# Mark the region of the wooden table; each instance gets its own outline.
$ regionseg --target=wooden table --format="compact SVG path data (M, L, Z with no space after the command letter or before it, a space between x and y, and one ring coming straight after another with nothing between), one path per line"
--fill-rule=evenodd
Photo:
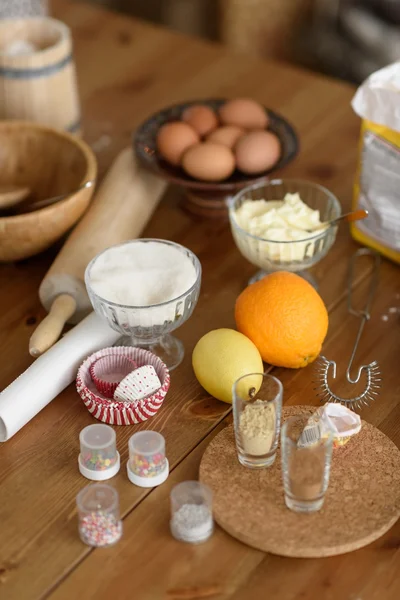
M251 600L260 598L318 600L387 600L399 597L400 524L375 543L353 554L318 560L294 560L268 555L240 544L219 529L208 543L195 547L173 541L168 529L170 489L179 481L196 478L201 457L210 439L230 421L230 407L209 397L198 384L191 369L191 352L199 337L212 328L234 327L233 304L253 270L235 248L227 224L196 221L179 209L177 192L172 189L152 220L145 234L172 239L190 247L200 258L204 271L201 299L192 317L178 332L186 347L185 361L172 375L172 386L163 409L145 426L161 431L166 438L171 474L166 484L149 492L130 485L123 467L112 483L119 491L124 522L124 537L113 549L91 550L78 539L74 496L86 483L77 471L78 435L82 427L94 422L71 385L16 436L0 447L0 599L23 600L49 597L55 600L79 599L154 600L168 598L167 590L220 584L223 589L220 599ZM73 28L86 137L97 149L101 169L107 167L118 150L129 143L131 133L145 117L162 106L191 97L250 95L283 114L295 124L301 140L301 154L284 172L285 176L308 178L325 184L339 197L345 210L349 207L356 160L359 123L349 104L354 90L347 85L282 64L234 56L221 47L185 37L81 3L54 2L54 13ZM27 345L35 323L45 315L37 296L38 285L54 255L53 251L32 260L1 266L0 346L2 361L0 384L3 388L31 363ZM366 329L358 359L365 364L376 358L382 366L384 385L379 401L361 414L399 443L400 424L398 360L399 322L388 309L399 305L400 280L397 266L384 261L372 321ZM332 251L313 271L321 283L320 291L330 311L330 327L324 350L327 356L337 359L343 373L358 322L346 314L345 279L349 255L356 247L344 226ZM312 367L297 371L278 369L274 371L284 384L284 404L317 403L311 386ZM127 440L138 427L117 428L117 441L124 466L127 459ZM357 291L365 291L365 269L357 277Z

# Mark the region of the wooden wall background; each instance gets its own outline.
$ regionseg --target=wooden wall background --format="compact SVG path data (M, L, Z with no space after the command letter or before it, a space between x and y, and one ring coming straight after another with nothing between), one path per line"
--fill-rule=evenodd
M295 60L296 39L304 24L310 20L312 6L321 0L121 0L85 0L103 4L109 7L129 13L139 17L163 24L173 29L192 35L197 35L211 39L219 39L231 48L254 55L260 55L283 59Z

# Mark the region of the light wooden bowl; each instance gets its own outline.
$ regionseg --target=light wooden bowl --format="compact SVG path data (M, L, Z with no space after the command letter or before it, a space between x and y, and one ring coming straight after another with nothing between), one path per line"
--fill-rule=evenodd
M62 236L76 223L86 210L92 196L97 172L96 158L87 144L71 134L34 123L14 121L0 121L0 186L13 185L30 188L35 201L47 199L66 194L66 197L51 205L33 212L12 216L0 216L0 261L5 262L21 260L39 253L46 249ZM89 181L93 181L93 185L83 189L78 188Z

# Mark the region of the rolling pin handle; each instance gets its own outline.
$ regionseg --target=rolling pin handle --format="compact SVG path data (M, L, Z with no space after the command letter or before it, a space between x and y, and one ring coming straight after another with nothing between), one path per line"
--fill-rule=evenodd
M48 314L39 325L33 333L30 339L29 346L29 352L32 357L38 357L51 347L59 338L66 322L71 318L75 311L77 304L75 298L68 294L61 294L55 298Z

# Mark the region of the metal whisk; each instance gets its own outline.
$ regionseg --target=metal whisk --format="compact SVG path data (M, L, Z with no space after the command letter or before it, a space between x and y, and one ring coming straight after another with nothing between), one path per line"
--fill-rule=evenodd
M350 262L348 280L348 298L347 302L348 312L353 315L359 317L361 321L356 340L347 369L346 374L347 381L351 384L355 384L359 382L363 372L366 376L366 384L363 392L359 394L355 397L346 399L339 396L332 391L329 384L328 377L331 373L335 380L337 366L335 361L328 360L325 356L320 356L317 362L317 381L318 387L314 388L320 398L321 402L333 402L342 403L352 409L356 408L360 408L364 405L368 405L378 394L381 383L380 372L378 362L374 361L367 365L362 365L358 370L356 377L352 379L351 372L353 362L355 357L365 324L370 318L370 309L377 286L379 273L380 260L380 256L375 252L366 248L361 248L355 252ZM365 308L362 310L358 310L353 307L352 296L352 290L354 278L355 264L358 258L366 255L371 256L374 261L370 277L370 283Z

